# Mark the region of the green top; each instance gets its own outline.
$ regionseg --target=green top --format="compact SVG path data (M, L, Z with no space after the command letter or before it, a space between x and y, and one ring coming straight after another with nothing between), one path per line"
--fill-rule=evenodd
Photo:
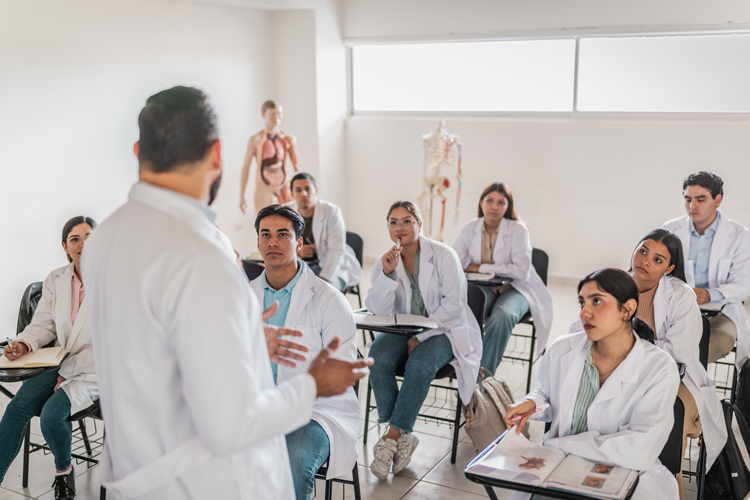
M426 317L430 316L426 310L420 290L418 281L419 277L419 269L421 248L417 250L414 268L414 275L410 274L405 265L404 268L409 279L411 290L411 314L420 315ZM396 272L395 270L386 276L396 281Z
M585 361L573 410L573 416L570 434L575 435L588 431L587 420L587 411L598 393L600 385L599 382L599 372L593 364L591 350L592 342L587 343Z

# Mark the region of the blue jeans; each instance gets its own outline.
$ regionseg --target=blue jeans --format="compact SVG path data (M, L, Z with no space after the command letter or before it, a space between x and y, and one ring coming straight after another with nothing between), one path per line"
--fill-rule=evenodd
M328 458L330 453L330 445L328 437L323 428L316 421L311 420L308 424L287 435L286 438L295 492L296 500L309 500L315 484L315 474Z
M427 396L430 385L439 369L448 364L454 357L450 341L446 335L442 334L431 337L422 342L412 351L411 355L407 355L407 343L408 337L394 334L381 333L372 344L368 355L376 361L370 369L370 383L376 399L379 423L389 422L392 426L408 433L412 432L421 406ZM400 392L396 380L395 369L406 360L406 368Z
M58 375L57 369L25 381L8 405L0 423L0 472L0 484L3 481L5 474L21 448L26 427L34 416L41 412L41 425L42 433L54 456L56 470L66 470L71 463L72 424L68 419L71 409L70 401L63 389L54 390Z
M485 313L485 321L483 341L483 352L481 362L481 366L494 374L500 364L512 331L515 326L529 310L529 304L526 298L514 288L497 295L487 287L481 286L486 298Z

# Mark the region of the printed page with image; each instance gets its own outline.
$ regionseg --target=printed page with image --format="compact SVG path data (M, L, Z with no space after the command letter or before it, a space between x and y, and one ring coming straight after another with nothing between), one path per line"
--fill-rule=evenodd
M616 500L625 498L632 488L638 476L637 471L607 464L598 463L573 455L567 455L558 448L534 445L524 435L517 435L512 428L505 433L496 446L488 453L467 468L466 472L497 479L574 492L596 497Z

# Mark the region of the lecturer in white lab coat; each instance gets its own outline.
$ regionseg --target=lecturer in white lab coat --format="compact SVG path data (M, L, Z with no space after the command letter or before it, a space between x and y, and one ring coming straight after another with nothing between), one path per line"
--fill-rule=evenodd
M667 353L653 344L654 331L635 315L638 305L638 291L634 281L627 273L618 269L603 269L592 273L579 283L578 291L581 307L580 318L586 331L562 336L549 347L539 366L539 387L526 396L523 401L510 406L505 418L509 427L516 423L511 420L514 415L528 413L536 407L549 403L551 407L531 418L552 423L543 439L544 445L557 447L566 452L594 461L641 471L639 484L632 498L636 500L675 500L679 494L676 479L657 459L666 443L674 423L673 409L680 381L677 364ZM519 423L519 431L529 419L527 415Z
M290 186L294 200L287 204L302 215L305 221L304 244L298 255L311 265L311 269L322 279L341 291L347 287L360 284L363 274L362 268L353 250L346 242L346 226L340 207L317 197L318 190L315 179L309 173L298 173L292 178Z
M289 206L271 205L257 213L258 246L266 267L265 271L251 283L256 296L266 309L278 301L278 310L266 323L302 332L302 336L294 340L308 348L308 359L314 357L337 336L341 341L335 357L352 361L357 360L356 326L350 305L344 295L317 277L304 262L296 258L298 248L302 245L302 229L305 223L299 214ZM351 473L357 459L357 439L360 429L361 415L355 388L350 387L341 395L315 401L311 422L286 436L297 500L309 500L315 484L315 473L327 461L327 478L332 479ZM278 366L276 381L281 383L307 371L309 363L305 361L294 367Z
M43 282L42 293L31 321L4 351L6 358L15 359L29 352L33 352L51 343L71 353L58 369L25 381L7 407L0 425L0 484L2 482L9 466L19 452L25 428L33 416L41 414L41 430L54 456L57 473L54 488L64 499L75 494L74 474L71 463L72 427L67 417L91 406L99 393L94 364L89 316L89 305L81 278L81 256L87 238L97 225L93 218L78 216L67 221L62 232L62 245L70 264L51 272Z
M687 282L696 292L698 304L704 307L721 308L721 313L709 319L711 326L711 341L709 345L709 363L722 358L729 353L736 343L735 365L739 371L750 354L750 325L743 303L750 294L750 233L746 227L730 219L719 210L724 195L722 179L714 173L702 171L688 176L683 183L683 194L687 215L666 222L663 226L677 235L681 240L685 257L685 271Z
M518 217L512 192L507 184L498 181L488 185L479 197L478 218L465 223L453 245L466 272L487 273L514 279L511 283L502 288L481 286L486 297L485 320L481 366L494 373L501 361L514 326L530 311L536 328L536 355L540 356L546 347L553 316L553 307L551 295L532 264L532 248L527 227Z
M407 338L401 335L382 333L375 338L369 353L375 361L370 378L378 409L379 423L390 423L387 431L374 446L374 459L370 468L377 477L385 479L390 471L397 475L409 462L419 440L411 433L418 413L438 370L449 363L454 367L457 375L459 395L465 405L470 400L478 373L482 349L481 336L479 326L467 303L467 283L455 251L447 245L420 236L422 217L417 206L407 200L393 203L387 214L389 237L396 245L377 260L373 268L371 289L366 300L367 309L377 315L408 313L425 316L436 321L438 328ZM399 364L406 361L405 375L400 390L397 386L394 371Z
M686 365L686 371L677 394L684 404L685 412L683 431L683 456L688 437L697 439L702 429L707 451L707 470L711 468L718 455L724 447L727 437L722 408L714 382L708 375L699 358L699 344L702 336L703 322L693 290L685 281L682 247L679 238L668 230L662 228L650 232L640 240L631 259L632 275L639 292L639 302L636 315L655 330L656 337L655 344L669 354L675 361ZM571 327L571 333L584 330L579 319ZM680 488L680 497L684 498L681 472L677 477Z
M205 93L193 88L175 87L150 96L139 117L140 138L134 149L139 161L139 181L131 190L127 202L99 227L87 247L82 263L89 293L102 411L108 428L100 468L104 485L122 499L294 499L294 494L284 435L309 422L316 396L325 397L341 394L363 375L352 371L367 364L328 359L337 339L310 364L309 371L275 386L269 360L283 364L299 360L300 354L287 351L298 344L278 337L296 332L262 326L260 308L244 274L214 226L215 215L209 206L217 194L222 166L216 117Z

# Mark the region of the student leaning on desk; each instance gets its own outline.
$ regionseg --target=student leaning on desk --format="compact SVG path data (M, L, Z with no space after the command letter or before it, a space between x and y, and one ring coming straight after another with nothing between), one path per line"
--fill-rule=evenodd
M54 456L56 472L54 487L56 500L67 500L75 497L74 473L71 461L72 426L67 417L92 405L99 393L94 364L89 317L89 302L85 298L80 269L81 256L87 238L97 225L90 217L79 216L71 219L65 224L62 234L62 245L70 264L51 272L43 283L42 295L31 322L4 350L4 355L11 360L43 347L51 342L71 353L58 369L26 380L8 405L0 423L0 484L20 449L26 426L32 417L41 413L41 431Z
M372 274L372 286L366 300L367 309L374 314L410 313L427 317L438 322L438 328L410 337L382 332L375 338L369 353L375 362L371 370L370 382L376 399L379 423L390 423L389 429L375 444L371 470L379 478L386 479L390 471L397 475L408 464L419 440L411 433L421 406L428 393L430 385L439 369L450 363L456 368L459 395L464 403L469 403L478 373L482 347L479 325L467 304L467 283L456 253L450 246L420 236L422 217L418 208L411 202L401 200L390 207L386 218L390 239L396 244L375 262ZM401 389L396 384L395 369L405 360L406 368Z
M548 403L551 407L531 418L552 423L550 429L543 437L544 446L554 446L565 452L598 462L642 471L633 500L676 500L679 495L675 477L659 462L658 457L666 443L674 423L673 409L680 381L676 362L666 353L654 345L654 331L635 315L639 297L635 282L627 273L618 269L603 269L594 272L580 282L578 288L581 321L585 331L562 336L549 347L539 366L539 387L527 395L524 400L509 407L505 420L509 428L518 422L517 433L527 423L528 415L516 423L512 419L514 415L527 413L537 407Z

